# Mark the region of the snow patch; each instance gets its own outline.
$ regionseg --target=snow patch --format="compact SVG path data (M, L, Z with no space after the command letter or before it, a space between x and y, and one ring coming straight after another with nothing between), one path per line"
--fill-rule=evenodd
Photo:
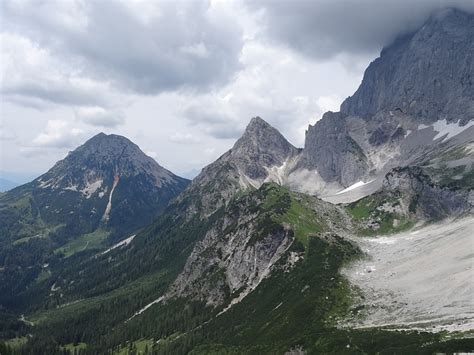
M54 179L48 179L50 180L42 181L44 180L39 180L39 187L43 189L50 187L54 184Z
M469 154L470 153L474 153L474 143L469 143L471 144L467 144L466 147L465 147Z
M99 180L92 182L88 182L84 188L80 191L86 196L87 199L91 197L101 186L103 182L103 180L99 179Z
M440 120L434 123L432 127L438 134L432 140L436 140L443 137L442 142L459 134L468 128L474 125L474 121L472 121L463 126L460 126L459 122L448 123L446 119Z
M101 255L103 255L109 252L114 249L125 246L129 245L132 241L136 235L135 234L119 242L101 253Z
M286 171L287 161L286 161L280 166L274 166L270 168L266 168L266 169L268 173L268 177L264 180L267 181L272 181L277 183L281 185L285 182L284 181L286 175Z
M78 185L71 185L66 187L65 186L64 190L77 191Z
M274 166L270 168L266 167L268 175L264 182L272 181L277 183L281 185L285 184L288 178L289 173L294 167L298 160L299 155L294 157L291 157L284 161L281 166Z
M251 178L247 176L243 173L239 173L239 185L244 189L253 188L257 188L257 189L261 186L261 182L258 181Z
M375 180L371 180L367 182L360 181L348 187L347 188L336 193L336 195L344 193L355 189L368 184L374 181Z

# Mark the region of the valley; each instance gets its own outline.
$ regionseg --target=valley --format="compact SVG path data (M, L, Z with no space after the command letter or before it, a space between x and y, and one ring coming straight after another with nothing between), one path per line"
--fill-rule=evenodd
M115 134L97 133L38 178L0 194L0 354L348 354L409 354L466 353L474 350L474 84L474 14L457 9L445 9L428 17L422 26L409 33L400 33L369 65L356 92L342 102L339 112L328 111L306 130L303 148L294 147L277 129L259 116L250 119L244 131L228 150L204 168L191 182L164 168L129 139Z

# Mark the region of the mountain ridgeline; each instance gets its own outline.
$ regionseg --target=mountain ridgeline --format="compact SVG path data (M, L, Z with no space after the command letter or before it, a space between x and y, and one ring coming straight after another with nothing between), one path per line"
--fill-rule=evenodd
M90 233L101 227L118 230L125 234L148 224L165 208L170 200L178 195L190 181L179 177L157 164L153 159L147 156L134 144L124 137L100 133L75 150L69 153L66 158L58 162L47 172L30 183L23 185L4 194L1 198L2 206L14 206L21 217L30 218L38 225L46 229L61 226L76 234ZM16 226L9 225L8 229L15 230ZM13 220L17 225L19 220ZM19 237L23 237L20 230Z
M28 288L41 275L50 273L44 267L63 257L67 258L77 253L95 251L113 244L151 223L176 196L188 185L189 181L177 176L160 166L151 158L146 155L133 143L122 136L100 134L95 136L54 165L49 171L31 182L8 191L0 196L1 237L0 244L0 264L3 272L0 272L1 299L4 304L14 300L19 291Z
M396 38L367 69L358 91L342 103L340 112L328 112L306 131L305 148L299 149L290 144L276 128L255 116L231 149L203 169L191 183L158 165L125 137L100 134L90 139L43 175L0 196L1 235L0 246L0 340L0 353L138 354L311 354L440 353L467 352L474 348L471 313L438 296L441 306L416 303L416 316L410 317L410 295L418 292L421 282L410 292L369 289L367 294L389 293L390 304L369 303L363 288L349 280L347 270L371 255L367 244L390 248L396 239L377 239L409 232L411 241L422 228L441 221L472 221L474 198L474 15L450 8L432 15L419 30ZM380 326L364 326L364 314L386 313L401 306L407 323L379 322ZM384 275L385 287L397 276L397 265ZM468 308L472 300L463 283L461 303ZM368 279L375 269L355 270L359 278ZM412 270L416 275L441 263L434 262ZM442 288L447 278L439 278Z

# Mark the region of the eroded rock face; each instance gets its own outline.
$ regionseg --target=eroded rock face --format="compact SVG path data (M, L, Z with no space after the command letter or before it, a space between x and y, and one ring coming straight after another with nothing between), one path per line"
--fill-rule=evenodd
M394 43L384 49L379 58L372 62L366 71L361 85L354 95L345 100L341 107L341 112L350 115L364 116L368 118L378 112L398 109L419 119L420 123L431 123L445 118L450 122L456 122L460 120L464 123L474 118L474 60L474 15L454 9L446 9L432 16L419 30L414 33L397 38Z
M273 224L271 229L267 230L263 226L262 210L257 207L263 203L260 195L252 194L236 202L225 210L224 215L217 219L206 234L204 238L196 244L183 270L171 287L165 298L180 297L188 297L205 302L209 305L218 306L233 298L245 295L256 287L270 272L273 266L293 242L293 230L286 226Z
M316 125L309 127L306 134L305 147L297 167L317 171L319 175L323 178L325 182L337 182L343 185L349 185L368 172L369 167L367 158L359 144L351 137L343 115L340 113L327 112L323 117Z
M394 193L402 197L407 202L403 205L407 210L403 213L408 214L415 214L420 220L439 220L448 216L455 216L468 212L473 209L469 197L469 191L458 189L451 189L434 184L421 168L417 167L411 167L407 168L398 168L393 170L387 174L383 183L383 189L390 193Z
M296 178L290 179L295 187L307 192L321 193L322 188L331 183L337 188L347 187L357 182L371 180L382 176L394 167L407 165L433 150L443 141L442 136L452 138L449 132L459 132L470 127L474 120L474 15L451 9L434 14L417 32L400 37L382 51L380 57L370 64L357 91L344 101L339 113L327 112L315 125L308 128L304 148L296 167L291 173L294 177L301 176L314 179L313 190L302 182L298 183Z

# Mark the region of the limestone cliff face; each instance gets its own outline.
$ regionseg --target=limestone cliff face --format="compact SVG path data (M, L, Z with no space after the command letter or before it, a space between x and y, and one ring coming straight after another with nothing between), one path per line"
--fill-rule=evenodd
M370 64L357 91L342 103L339 113L328 112L313 126L308 127L304 150L292 175L309 177L314 180L312 189L293 178L295 188L303 187L308 192L321 193L321 188L331 183L337 188L346 187L360 181L367 181L382 176L392 168L408 164L437 148L440 143L455 136L474 125L474 15L449 8L435 14L416 32L399 37L389 46L383 49L380 56ZM468 141L469 136L463 135L464 142Z
M173 284L166 297L188 297L205 302L209 305L216 306L224 304L232 298L242 297L255 288L265 277L269 275L273 266L288 248L294 240L294 231L288 226L273 224L271 228L267 230L264 226L266 216L262 206L266 198L258 191L235 201L223 211L209 229L203 239L196 244L183 270Z
M420 123L432 123L441 119L446 119L450 122L456 122L460 120L464 123L474 118L474 15L453 9L447 9L433 15L417 32L398 37L390 46L383 49L379 58L370 64L366 71L361 85L354 95L345 100L341 106L341 113L369 117L380 111L398 110L417 118Z
M369 165L368 160L363 150L351 136L342 114L338 113L328 112L318 124L309 127L306 133L305 147L303 151L297 167L316 171L325 182L337 182L347 186L366 174L369 169Z

